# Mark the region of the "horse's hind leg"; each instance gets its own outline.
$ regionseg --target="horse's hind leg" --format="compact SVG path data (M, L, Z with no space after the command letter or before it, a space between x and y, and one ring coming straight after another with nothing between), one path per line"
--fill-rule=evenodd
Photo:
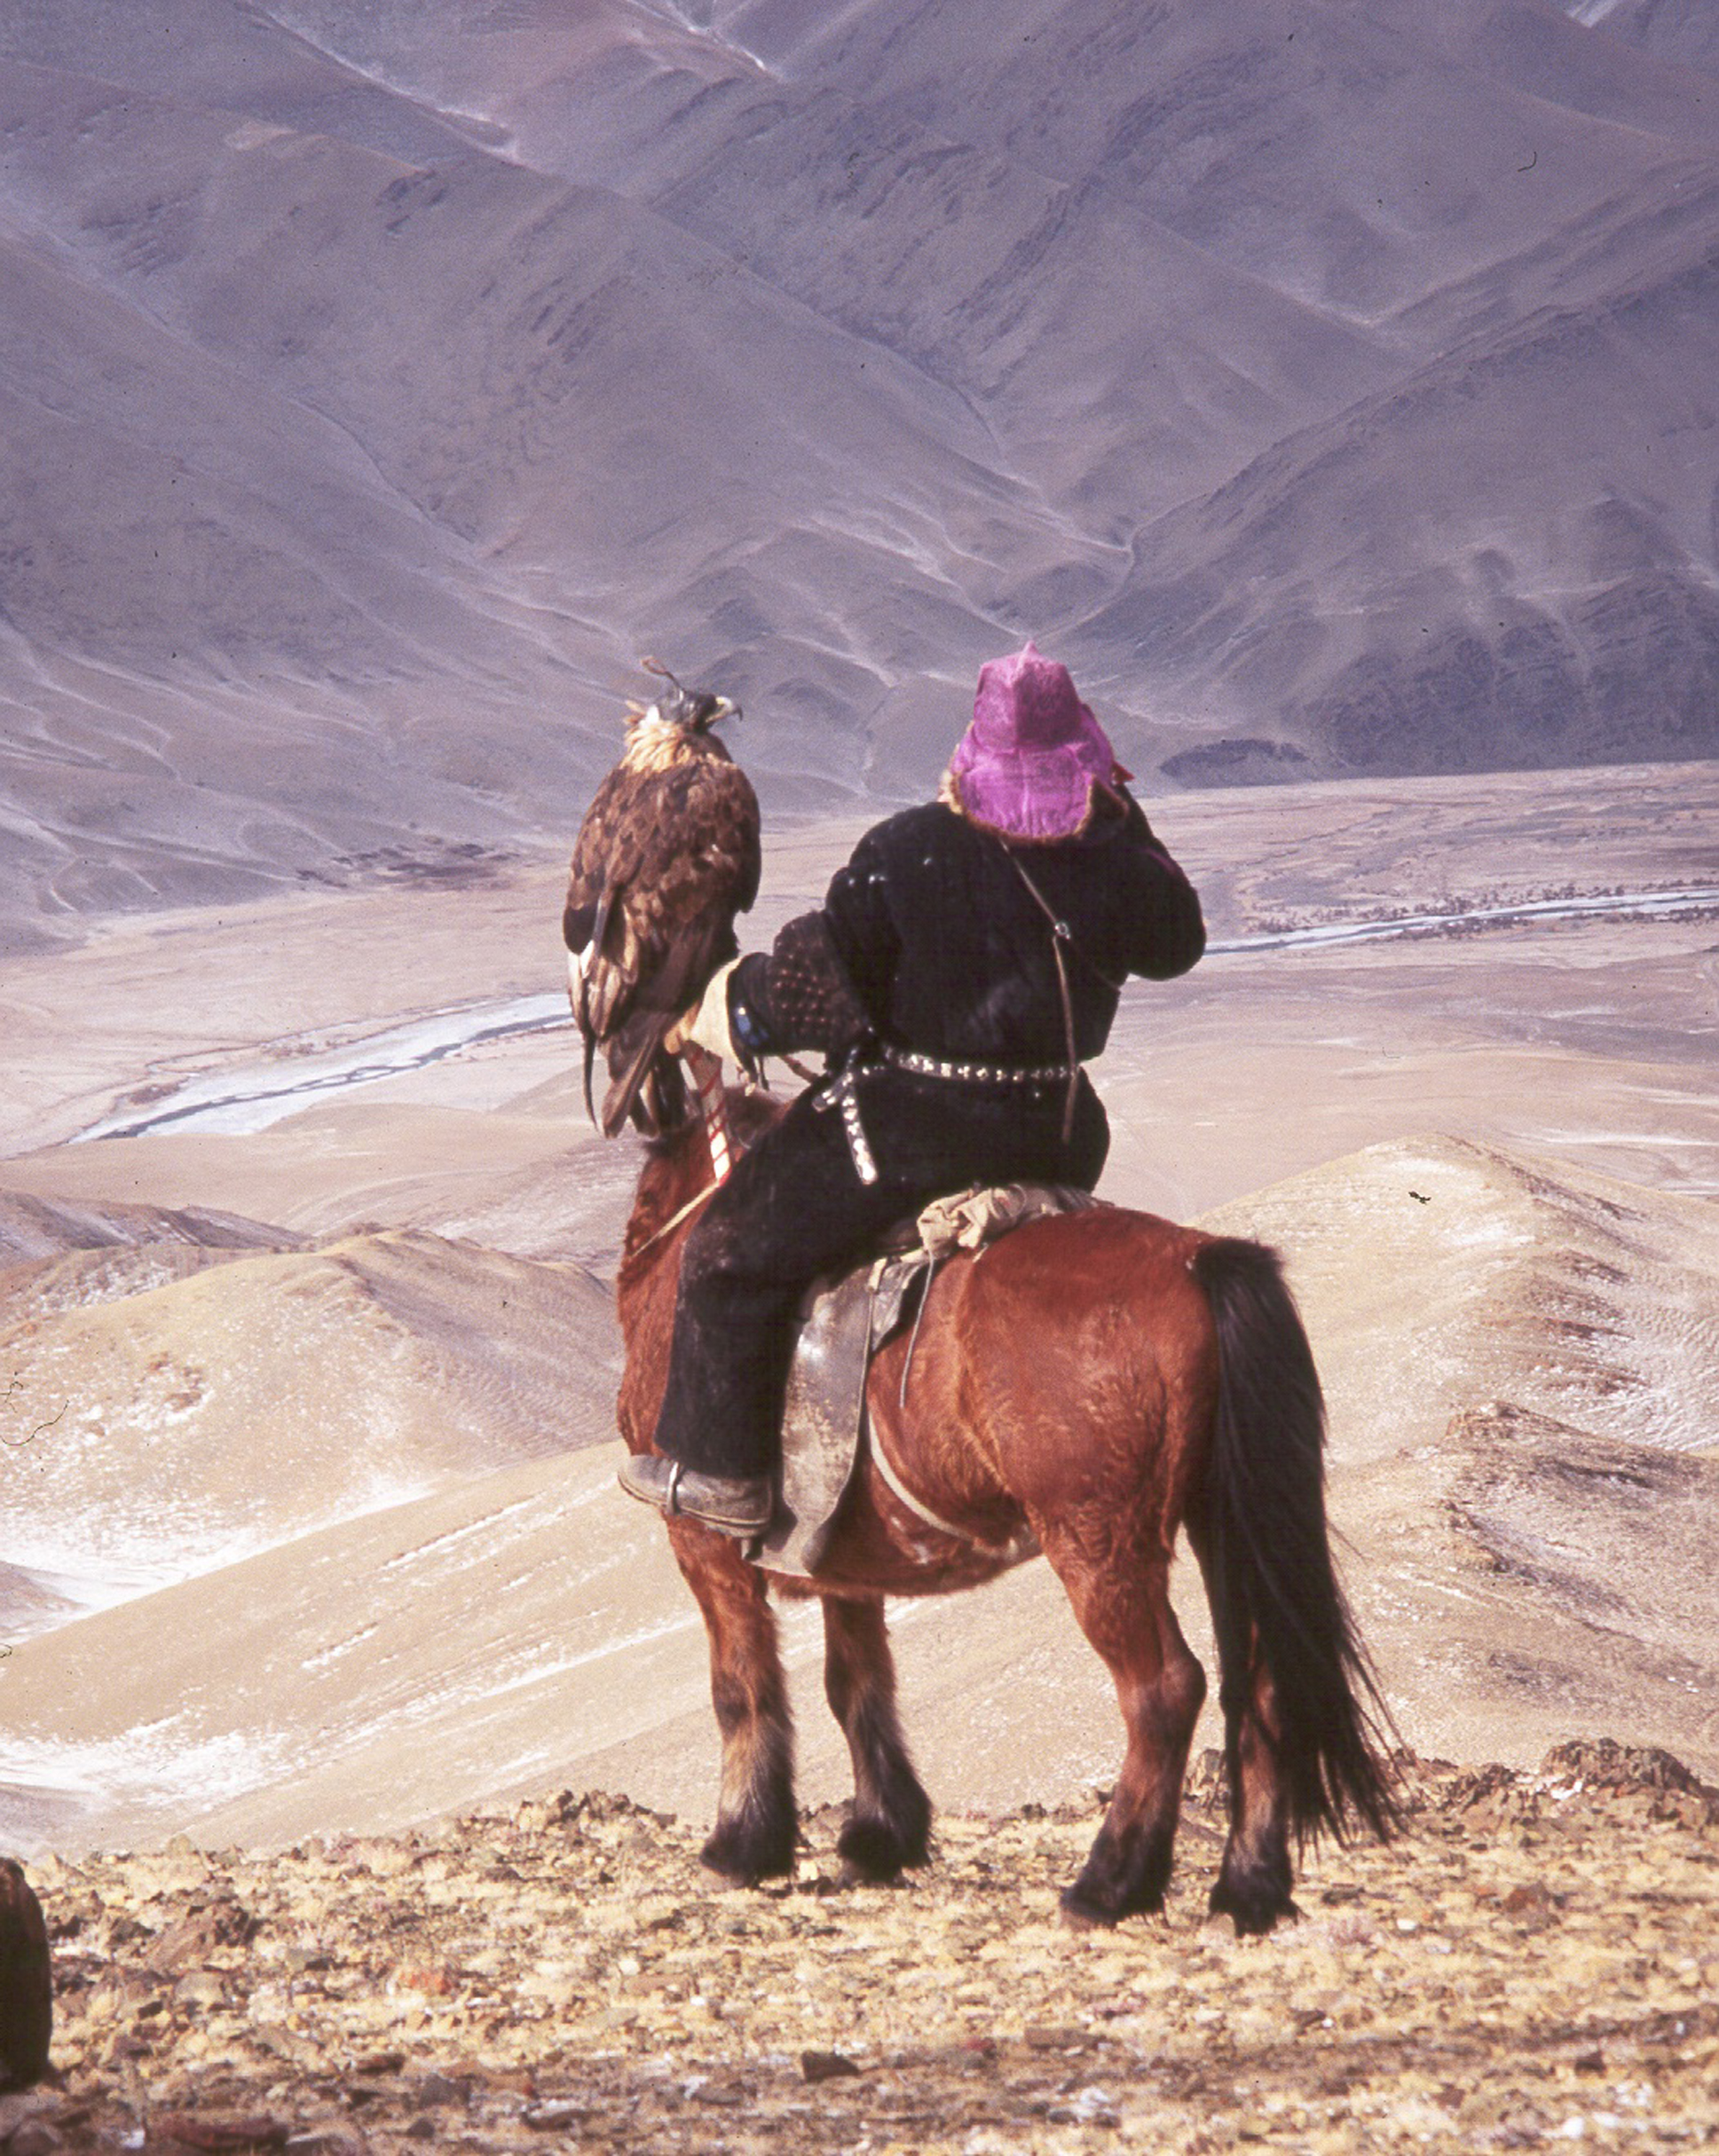
M723 1746L717 1821L701 1853L703 1861L718 1873L748 1882L792 1871L798 1836L794 1800L792 1719L775 1624L761 1574L743 1560L734 1541L705 1529L670 1522L670 1537L680 1568L701 1609L709 1641L713 1704Z
M1290 1790L1281 1764L1275 1704L1270 1676L1257 1659L1238 1683L1226 1672L1222 1686L1230 1791L1230 1827L1218 1877L1210 1892L1210 1912L1230 1916L1238 1935L1266 1934L1283 1917L1296 1916L1289 1845Z
M1168 1554L1127 1546L1121 1530L1100 1556L1063 1527L1040 1530L1045 1554L1064 1585L1081 1627L1110 1671L1127 1734L1127 1748L1115 1793L1081 1874L1061 1898L1070 1922L1110 1924L1130 1915L1161 1910L1170 1875L1187 1756L1207 1687L1203 1668L1186 1643L1167 1594Z
M1210 1892L1210 1912L1230 1916L1239 1936L1268 1933L1281 1918L1295 1916L1289 1845L1292 1794L1281 1762L1281 1733L1274 1691L1252 1625L1235 1627L1242 1636L1219 1644L1224 1665L1219 1695L1224 1714L1229 1798L1229 1829L1218 1881ZM1206 1523L1189 1523L1188 1534L1211 1595L1213 1589L1212 1554Z
M852 1876L876 1883L894 1880L903 1869L927 1862L932 1806L911 1764L896 1713L895 1671L881 1597L856 1600L824 1598L826 1697L848 1741L856 1790L850 1816L839 1839L838 1853Z

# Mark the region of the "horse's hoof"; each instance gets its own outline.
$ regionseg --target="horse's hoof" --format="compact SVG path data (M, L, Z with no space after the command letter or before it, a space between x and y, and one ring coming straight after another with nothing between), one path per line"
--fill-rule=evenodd
M1064 1889L1060 1898L1060 1920L1064 1928L1079 1932L1114 1927L1117 1919L1082 1896L1076 1887Z
M794 1845L791 1841L785 1850L774 1846L748 1846L739 1837L725 1834L719 1829L709 1837L700 1852L700 1861L706 1869L734 1884L753 1887L765 1878L790 1876L794 1868Z
M1121 1906L1101 1900L1079 1879L1063 1891L1060 1898L1061 1919L1066 1928L1080 1931L1113 1927L1129 1916L1162 1915L1163 1895L1136 1895Z
M700 1850L700 1862L706 1869L717 1876L736 1885L756 1885L760 1876L755 1869L745 1864L737 1853L730 1850L714 1836L708 1839Z
M1209 1905L1210 1916L1229 1916L1237 1937L1259 1937L1268 1935L1281 1921L1298 1922L1301 1913L1292 1898L1279 1890L1271 1889L1250 1894L1230 1887L1220 1878L1211 1890Z
M850 1886L892 1886L904 1874L929 1862L929 1817L919 1829L906 1835L885 1820L849 1820L835 1843L835 1853L841 1861L843 1877Z
M899 1837L885 1822L873 1821L851 1821L843 1828L836 1845L841 1866L844 1885L892 1885L897 1882L905 1868L926 1861L924 1855L915 1856L904 1849Z

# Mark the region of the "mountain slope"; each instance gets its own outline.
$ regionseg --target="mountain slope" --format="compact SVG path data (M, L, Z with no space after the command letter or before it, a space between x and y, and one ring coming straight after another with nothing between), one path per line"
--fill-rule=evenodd
M10 1632L32 1625L43 1593L96 1607L231 1563L339 1521L469 1478L494 1466L603 1439L612 1430L613 1322L609 1294L579 1266L513 1259L423 1232L405 1230L308 1247L283 1235L276 1250L190 1244L175 1237L75 1250L0 1271L0 1365L6 1369L7 1555L18 1595L1 1612Z

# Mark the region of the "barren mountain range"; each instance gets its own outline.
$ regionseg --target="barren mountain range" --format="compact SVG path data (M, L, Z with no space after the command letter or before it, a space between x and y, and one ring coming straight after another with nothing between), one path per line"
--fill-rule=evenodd
M559 830L611 756L618 704L647 650L742 697L747 759L775 812L915 796L947 754L976 662L1030 633L1072 664L1135 768L1194 783L1701 757L1719 744L1713 253L1719 216L1719 75L1697 0L1459 0L1116 7L1110 0L870 0L831 9L792 0L493 0L431 10L385 0L38 0L0 19L0 399L13 463L0 500L0 927L23 948L107 911L466 864Z

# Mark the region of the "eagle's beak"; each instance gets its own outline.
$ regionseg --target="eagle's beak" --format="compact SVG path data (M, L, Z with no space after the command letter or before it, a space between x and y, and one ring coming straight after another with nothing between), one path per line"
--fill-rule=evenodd
M719 694L717 697L717 707L709 723L714 725L726 719L740 720L743 716L742 708L731 700Z

